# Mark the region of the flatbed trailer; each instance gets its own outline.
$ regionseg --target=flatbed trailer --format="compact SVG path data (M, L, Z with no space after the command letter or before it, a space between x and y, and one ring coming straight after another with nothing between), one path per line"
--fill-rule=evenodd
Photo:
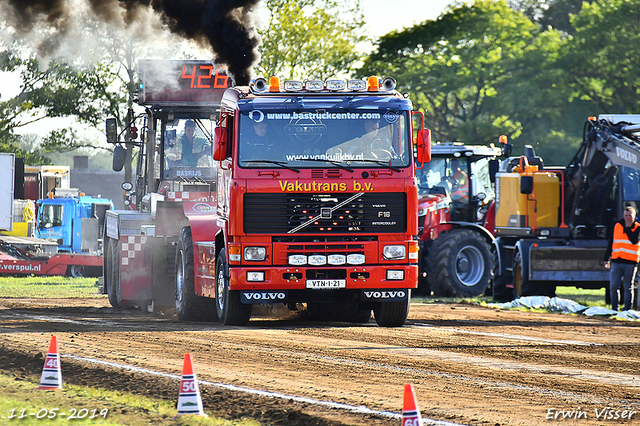
M103 260L101 255L94 253L59 253L57 242L45 239L0 235L0 275L70 275L79 276L92 269L101 270Z

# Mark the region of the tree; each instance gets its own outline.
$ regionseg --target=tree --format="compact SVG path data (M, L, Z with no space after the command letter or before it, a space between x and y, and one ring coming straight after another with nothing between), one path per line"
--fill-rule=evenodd
M356 49L356 45L366 39L361 32L363 21L359 0L354 2L346 0L302 0L295 2L284 0L267 0L266 4L269 14L267 25L259 33L262 38L262 44L259 48L261 59L255 68L258 74L265 76L280 76L285 78L322 79L348 74L361 55Z
M523 77L541 69L539 65L530 61L531 68L523 66L523 60L529 53L544 48L551 53L555 35L542 37L537 27L520 13L509 8L504 1L477 0L472 5L463 5L445 12L436 21L429 21L400 32L395 32L382 37L376 52L369 57L359 71L359 75L396 75L400 89L408 92L415 105L425 113L426 124L433 132L435 140L451 141L460 140L470 144L485 144L495 142L502 133L516 138L523 130L522 122L516 118L518 112L530 109L534 99L540 95L531 82Z
M640 92L640 59L637 48L640 41L640 0L608 0L584 5L580 13L573 18L571 22L576 29L576 33L562 45L561 55L556 62L556 67L563 71L564 81L570 89L569 97L594 104L593 113L638 113L638 96Z
M571 16L577 14L580 10L584 0L511 0L507 2L511 8L521 12L533 22L537 23L543 31L549 27L569 34L574 34L575 30L570 21ZM586 2L591 3L591 1Z
M33 148L29 151L21 150L19 138L14 132L18 129L49 117L57 117L76 116L78 120L95 124L97 111L92 94L95 93L97 81L104 78L100 71L90 67L74 67L62 61L56 60L49 61L47 68L43 70L34 56L22 59L19 51L7 49L0 53L0 70L5 71L18 71L23 82L17 95L10 99L0 101L0 151L13 152L25 158L27 164L39 164L46 163L46 152L62 148L60 137L65 133L52 133L49 138L51 143L49 147ZM106 81L102 84L110 85L112 81ZM76 142L76 147L83 145Z

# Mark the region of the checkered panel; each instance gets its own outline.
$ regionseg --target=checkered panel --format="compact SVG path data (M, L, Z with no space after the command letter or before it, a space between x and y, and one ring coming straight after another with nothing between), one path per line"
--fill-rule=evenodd
M142 252L142 248L145 243L149 237L145 235L137 235L133 236L129 236L125 237L127 242L121 242L121 265L129 265L129 262Z

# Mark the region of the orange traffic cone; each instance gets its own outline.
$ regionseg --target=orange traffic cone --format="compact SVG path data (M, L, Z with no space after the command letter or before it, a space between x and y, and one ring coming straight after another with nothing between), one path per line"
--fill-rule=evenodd
M177 415L190 414L207 417L203 410L203 406L198 384L196 375L194 371L191 355L187 353L184 358L183 370L177 407Z
M36 389L55 390L62 390L62 379L59 356L57 339L54 334L51 339L48 351L45 360L42 374L39 387Z
M423 426L423 422L421 416L420 411L418 407L413 388L411 384L405 384L402 416L401 425L404 426Z

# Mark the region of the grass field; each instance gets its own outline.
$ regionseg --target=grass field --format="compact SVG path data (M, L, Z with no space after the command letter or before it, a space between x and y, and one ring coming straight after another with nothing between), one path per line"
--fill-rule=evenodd
M38 383L17 378L4 374L0 374L0 424L39 425L63 424L86 425L110 425L145 426L152 424L208 426L260 426L260 423L252 420L232 421L216 418L209 412L210 417L186 416L171 417L176 416L176 404L169 401L138 396L124 393L65 384L63 391L37 390Z
M72 278L56 276L29 276L27 277L0 277L0 298L90 298L107 297L98 293L98 278Z

